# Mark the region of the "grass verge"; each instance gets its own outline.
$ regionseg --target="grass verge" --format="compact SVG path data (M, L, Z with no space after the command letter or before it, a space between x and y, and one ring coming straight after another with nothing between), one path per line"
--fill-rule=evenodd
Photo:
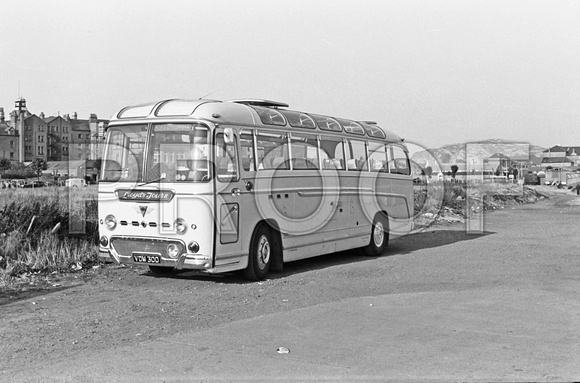
M98 232L97 227L97 194L96 187L79 188L63 188L50 187L34 189L1 189L0 200L0 286L5 286L14 278L27 273L49 272L83 268L98 262L97 253Z

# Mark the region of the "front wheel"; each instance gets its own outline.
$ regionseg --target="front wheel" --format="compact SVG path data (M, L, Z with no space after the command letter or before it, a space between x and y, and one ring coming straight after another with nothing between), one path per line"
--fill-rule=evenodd
M388 226L388 220L385 214L379 213L374 218L372 227L371 232L371 236L370 243L363 249L364 253L368 256L378 256L382 254L387 246L389 237Z
M272 250L273 250L270 230L264 225L260 225L255 231L250 244L250 250L247 268L244 271L244 277L249 280L261 280L265 278L269 271L272 257Z

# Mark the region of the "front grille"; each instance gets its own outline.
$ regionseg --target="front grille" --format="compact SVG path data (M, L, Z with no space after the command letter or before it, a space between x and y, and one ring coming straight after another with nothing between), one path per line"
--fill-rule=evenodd
M130 256L134 252L156 253L164 256L166 253L167 246L171 244L178 246L179 252L181 254L185 252L185 246L183 242L176 240L166 240L146 238L133 238L113 237L111 240L111 245L118 254L124 256Z
M153 227L157 227L160 225L156 222L148 222L148 223L143 221L141 222L137 221L133 221L129 222L125 220L121 220L120 223L123 226L129 226L127 225L137 226L148 227L146 226ZM161 223L162 228L169 228L172 226L168 223Z

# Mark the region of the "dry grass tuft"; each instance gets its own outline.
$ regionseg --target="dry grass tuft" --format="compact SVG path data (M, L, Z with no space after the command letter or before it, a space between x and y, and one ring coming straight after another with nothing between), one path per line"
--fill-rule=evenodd
M80 188L82 189L49 187L36 189L0 189L0 285L4 284L12 278L27 272L47 272L68 269L71 264L79 262L85 265L97 262L97 196L96 187ZM69 224L75 220L84 220L86 229L84 233L72 235L69 232ZM58 224L60 229L53 230Z

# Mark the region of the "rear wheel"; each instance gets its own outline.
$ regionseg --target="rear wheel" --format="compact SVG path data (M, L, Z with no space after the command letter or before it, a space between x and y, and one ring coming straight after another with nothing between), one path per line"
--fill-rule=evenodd
M382 254L387 246L389 237L388 226L388 221L387 216L383 213L377 213L373 221L371 232L371 236L370 243L363 249L364 253L368 256L377 256Z
M270 231L266 226L262 224L254 232L250 245L250 250L247 268L244 271L244 277L249 280L261 280L265 278L269 271L271 265L273 245Z

